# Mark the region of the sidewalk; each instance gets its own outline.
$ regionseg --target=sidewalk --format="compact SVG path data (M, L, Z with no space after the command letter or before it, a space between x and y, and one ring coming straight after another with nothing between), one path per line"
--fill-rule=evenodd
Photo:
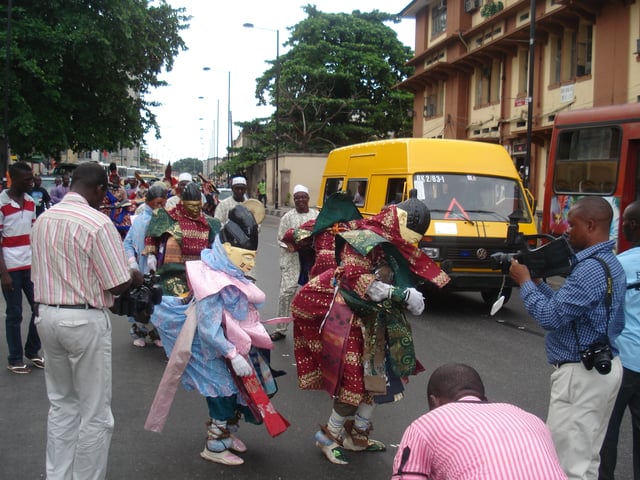
M292 209L292 207L279 205L280 206L276 209L274 205L268 205L265 210L266 215L281 217L290 210Z

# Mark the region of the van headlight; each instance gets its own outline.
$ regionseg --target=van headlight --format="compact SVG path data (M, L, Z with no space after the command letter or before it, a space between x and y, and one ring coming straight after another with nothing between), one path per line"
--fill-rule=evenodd
M440 255L440 249L435 247L422 247L421 250L428 256L432 259L438 259Z

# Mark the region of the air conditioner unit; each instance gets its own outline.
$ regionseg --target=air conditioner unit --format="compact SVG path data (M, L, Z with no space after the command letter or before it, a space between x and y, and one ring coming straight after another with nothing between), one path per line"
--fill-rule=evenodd
M464 8L466 13L471 13L478 9L479 8L480 0L465 0L464 4Z

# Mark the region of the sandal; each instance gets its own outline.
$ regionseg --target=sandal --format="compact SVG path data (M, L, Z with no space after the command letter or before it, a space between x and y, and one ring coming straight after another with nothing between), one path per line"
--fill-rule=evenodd
M31 373L31 369L25 364L21 365L8 365L7 368L10 371L16 374L27 374Z
M36 368L43 369L45 368L45 363L44 358L40 357L33 357L31 358L27 357L30 361Z
M285 339L286 337L286 335L280 332L277 332L277 331L270 334L270 339L275 342L275 341L279 341Z

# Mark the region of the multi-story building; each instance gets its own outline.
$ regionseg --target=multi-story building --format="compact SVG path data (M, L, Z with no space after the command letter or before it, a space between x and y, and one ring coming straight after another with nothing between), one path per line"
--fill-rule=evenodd
M640 101L640 2L627 0L413 0L399 15L416 20L415 55L410 61L416 73L398 86L415 94L413 110L413 137L468 139L502 144L511 154L517 167L522 166L530 144L529 186L537 200L542 198L552 125L556 114L561 111ZM535 9L534 34L530 34L532 3ZM531 94L529 90L530 62L533 72ZM533 54L530 60L529 44L533 44ZM527 110L531 102L531 116Z

